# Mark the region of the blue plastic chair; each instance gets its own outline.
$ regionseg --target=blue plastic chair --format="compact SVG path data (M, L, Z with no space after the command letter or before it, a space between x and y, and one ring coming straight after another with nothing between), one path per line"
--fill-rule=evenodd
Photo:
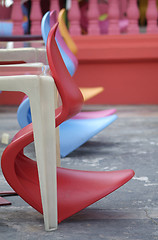
M60 125L59 127L60 137L60 153L61 157L65 157L66 156L73 151L83 144L95 135L111 124L111 123L117 119L117 115L111 115L111 116L99 118L91 119L72 119L68 120ZM17 112L17 118L19 123L22 128L31 123L32 122L31 115L29 99L27 97L20 105ZM46 44L49 31L50 31L50 12L47 12L44 16L42 20L41 26L43 39L44 39L45 43ZM67 68L70 74L71 75L75 69L76 71L75 66L71 60L59 44L56 39L57 44L62 57Z
M108 126L117 119L117 115L112 115L110 116L101 118L93 119L70 119L64 122L59 126L60 142L60 153L61 157L65 157L79 147L89 140L91 138ZM18 121L21 127L22 128L23 128L32 122L30 109L30 105L29 98L26 98L20 105L18 109L17 114Z
M60 137L60 153L61 157L65 157L79 147L85 143L94 136L100 132L118 118L117 117L116 115L112 115L107 117L94 119L77 119L75 120L71 119L66 121L61 124L59 129Z

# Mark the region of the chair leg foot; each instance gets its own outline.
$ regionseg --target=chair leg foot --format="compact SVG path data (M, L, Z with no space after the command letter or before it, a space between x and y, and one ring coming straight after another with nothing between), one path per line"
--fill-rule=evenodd
M0 198L0 206L9 205L11 205L11 202L8 201L1 197Z
M19 195L14 191L3 191L1 192L0 193L0 197L10 196L14 196Z
M3 197L8 196L15 196L18 194L14 191L3 191L1 192L0 193L0 206L9 205L11 205L11 202L10 202L3 198Z

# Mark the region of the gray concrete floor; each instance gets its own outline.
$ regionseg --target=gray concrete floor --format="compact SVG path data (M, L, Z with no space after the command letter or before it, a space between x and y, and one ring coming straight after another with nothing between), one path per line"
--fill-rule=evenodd
M58 230L51 232L45 232L43 225L43 217L37 212L25 203L19 196L9 197L5 198L12 202L12 206L6 206L0 207L0 239L42 239L54 239L58 240L63 239L67 240L90 239L123 240L127 239L134 240L141 240L158 239L158 166L157 162L158 158L158 106L85 106L85 110L96 110L112 107L116 107L118 118L114 123L107 128L78 149L62 160L62 167L89 170L103 170L107 171L132 168L135 172L134 178L125 185L105 198L85 209L59 224ZM0 107L0 136L5 132L10 134L10 140L19 129L16 117L16 107ZM0 191L6 190L10 189L3 176L0 169ZM28 155L34 158L34 146L30 145L25 150ZM0 143L0 155L6 146Z

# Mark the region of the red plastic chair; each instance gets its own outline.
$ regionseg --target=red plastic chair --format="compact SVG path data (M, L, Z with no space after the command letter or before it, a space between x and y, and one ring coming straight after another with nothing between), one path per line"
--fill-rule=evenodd
M134 175L134 170L128 170L105 172L92 172L68 169L57 168L57 190L58 222L62 221L68 217L93 203L109 194L130 180ZM33 134L32 123L18 132L11 143L8 146L3 153L1 162L3 174L10 185L18 195L34 208L41 213L43 213L40 188L39 184L40 176L38 176L37 163L24 155L23 150L27 145L33 142ZM51 71L54 78L63 103L63 105L56 112L56 126L57 126L66 119L80 111L83 99L79 90L73 82L69 79L69 75L62 60L55 41L55 32L57 25L50 31L48 39L47 48L48 59ZM53 217L50 213L51 218Z

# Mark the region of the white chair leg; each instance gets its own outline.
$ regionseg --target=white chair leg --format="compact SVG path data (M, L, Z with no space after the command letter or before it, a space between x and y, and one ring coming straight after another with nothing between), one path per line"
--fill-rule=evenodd
M54 85L51 77L47 78L43 77L40 77L41 83L35 98L34 93L29 95L30 101L31 110L33 127L34 131L35 147L37 156L39 177L40 181L40 185L42 200L43 209L45 225L45 230L49 231L57 228L57 208L53 207L57 205L57 196L53 193L57 193L56 174L56 141L55 118L55 112L53 107L54 105L54 97L52 93L54 92Z
M0 76L0 89L3 91L19 91L23 92L29 96L32 114L33 129L34 135L35 147L38 169L42 202L45 228L48 232L57 228L57 190L56 167L56 147L55 124L55 119L54 96L54 82L52 76L32 75L21 75L19 76Z

